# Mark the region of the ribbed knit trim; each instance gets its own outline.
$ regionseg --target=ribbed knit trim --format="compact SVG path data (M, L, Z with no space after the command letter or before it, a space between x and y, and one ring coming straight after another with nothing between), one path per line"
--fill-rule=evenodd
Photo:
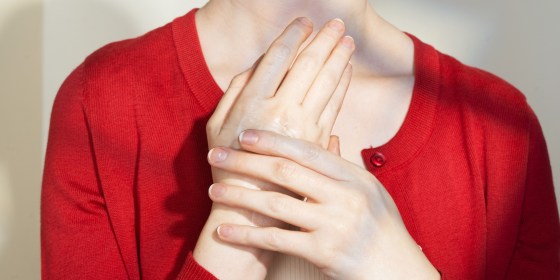
M174 20L172 25L174 41L180 64L184 77L189 87L203 109L209 112L214 110L222 96L223 92L212 76L204 58L196 26L195 17L197 9L193 9L187 14Z
M187 259L180 273L177 278L177 280L190 280L217 279L213 275L197 263L192 254L192 252L189 252Z
M373 147L362 150L362 157L368 170L376 174L380 174L401 166L412 160L419 152L424 145L428 140L433 130L435 117L437 110L437 105L440 93L440 64L438 52L432 47L422 42L411 34L406 34L413 40L414 46L415 83L413 89L412 98L410 106L404 121L397 133L390 141L380 147L372 148ZM386 161L380 169L376 167L369 161L376 153L380 153L384 155Z

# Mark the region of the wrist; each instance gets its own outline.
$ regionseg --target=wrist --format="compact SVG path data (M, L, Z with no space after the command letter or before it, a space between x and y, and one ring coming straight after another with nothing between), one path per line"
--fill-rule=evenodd
M271 261L273 256L273 252L264 251L259 249L236 246L222 242L216 235L216 228L223 222L215 216L225 217L222 215L211 215L201 233L193 251L193 257L196 262L219 279L264 279L267 272L267 268ZM243 220L240 216L231 215L230 219L228 219L228 223Z
M407 232L400 232L388 235L388 238L380 238L378 245L370 250L371 254L367 261L364 261L355 271L356 273L343 279L424 279L428 280L437 279L441 279L441 274L431 263L424 253L422 247L419 246Z
M402 242L408 244L407 248L403 250L405 251L406 258L402 260L408 265L408 269L402 271L406 273L410 277L416 279L420 279L433 280L441 278L440 273L438 271L431 263L424 253L422 247L420 246L407 234L407 242Z

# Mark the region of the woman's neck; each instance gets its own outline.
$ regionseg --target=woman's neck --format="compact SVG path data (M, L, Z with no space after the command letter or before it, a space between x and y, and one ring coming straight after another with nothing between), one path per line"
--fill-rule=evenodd
M382 77L409 76L413 74L413 45L411 39L380 17L366 0L277 0L273 1L251 0L212 0L197 12L196 20L203 49L210 65L226 64L224 72L239 72L249 67L263 53L278 34L294 19L298 17L309 17L315 24L316 32L324 23L333 18L340 18L345 22L348 35L352 36L356 43L356 51L352 60L355 76Z

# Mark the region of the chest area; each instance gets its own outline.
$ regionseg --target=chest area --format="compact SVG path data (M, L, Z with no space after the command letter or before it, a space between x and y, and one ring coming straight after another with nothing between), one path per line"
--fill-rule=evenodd
M386 170L382 160L376 161L376 148L371 149L373 157L365 157L361 150L372 147L365 140L371 131L366 124L351 127L351 122L340 119L341 126L334 131L341 139L343 157L366 168L378 177L395 201L411 235L437 267L453 269L454 275L473 276L483 267L485 255L485 227L484 188L476 174L470 167L467 153L463 150L464 144L453 135L445 134L451 141L443 141L446 145L429 144L402 169ZM170 114L164 119L159 118L158 123L166 122L165 125L151 126L152 118L144 118L142 124L136 187L135 191L139 255L144 276L154 272L152 279L160 279L165 277L162 273L176 270L196 243L200 231L206 220L211 204L206 192L211 183L210 168L206 161L207 147L204 118L184 124L179 113ZM392 154L382 154L388 162L392 160ZM473 264L470 268L461 268L464 263Z

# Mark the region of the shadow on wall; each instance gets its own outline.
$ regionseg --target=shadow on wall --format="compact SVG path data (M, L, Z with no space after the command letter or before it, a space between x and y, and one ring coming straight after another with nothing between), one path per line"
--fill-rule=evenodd
M75 46L91 46L91 38L107 37L112 25L118 25L117 30L134 31L126 16L109 4L105 4L101 1L89 0L76 1L64 0L62 1L32 2L12 11L0 24L0 279L40 279L40 195L43 160L42 139L42 123L49 123L42 119L43 103L42 91L43 87L43 49L48 43L56 48L45 55L56 55L49 61L67 63L66 53L75 53ZM43 36L44 10L47 6L63 16L53 19L55 29L51 32L53 37ZM85 58L86 53L78 60L73 62L65 76ZM60 85L61 81L54 88L54 92Z
M76 67L91 53L102 46L110 42L140 35L139 21L134 22L132 17L134 12L125 7L133 4L124 1L114 2L107 0L83 0L79 1L65 0L53 0L46 3L44 10L45 17L43 23L44 38L43 53L43 70L43 138L47 133L50 113L55 95L65 78ZM133 5L142 5L143 0Z
M42 7L38 3L21 7L6 18L0 27L0 223L0 279L39 279L39 205L41 162L41 71L41 33Z
M439 50L450 54L458 58L463 62L492 72L512 83L526 95L530 105L538 115L546 137L554 176L556 196L560 198L560 147L560 131L557 124L560 114L557 107L560 102L557 87L557 70L560 60L557 49L560 49L560 38L557 26L557 11L560 6L559 1L550 0L540 1L539 6L527 1L486 1L476 0L464 1L424 0L420 1L408 0L395 1L385 0L371 0L382 15L402 29L413 33L426 42L432 44Z
M391 1L387 0L369 0L382 16L402 30L413 34L423 41L432 45L441 52L447 53L470 65L479 65L486 61L490 51L485 45L494 43L497 27L493 21L494 15L490 14L484 9L476 8L476 0L472 0L467 3L459 1L425 0L420 1L410 0ZM496 4L486 3L487 6Z

